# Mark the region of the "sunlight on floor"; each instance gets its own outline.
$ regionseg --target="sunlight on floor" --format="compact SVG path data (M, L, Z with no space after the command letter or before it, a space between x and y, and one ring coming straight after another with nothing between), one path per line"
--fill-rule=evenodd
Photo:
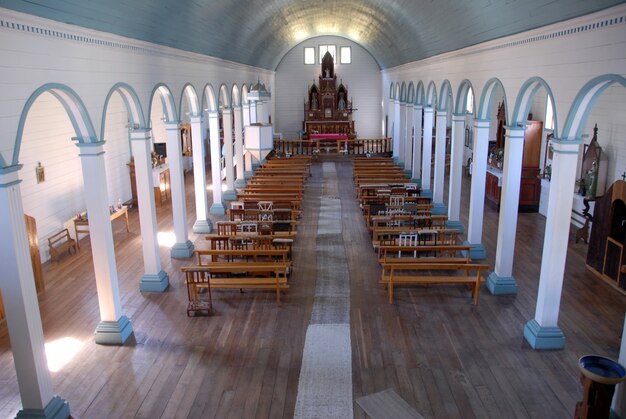
M157 238L160 246L172 247L176 242L176 238L174 233L172 232L158 232Z
M222 185L222 192L224 192L228 190L228 188L226 184L224 182ZM213 186L214 185L210 184L206 186L207 191L211 190L212 192L213 188Z
M59 372L64 366L70 362L83 346L84 342L74 338L69 337L65 337L45 344L45 350L48 362L48 369L52 372Z

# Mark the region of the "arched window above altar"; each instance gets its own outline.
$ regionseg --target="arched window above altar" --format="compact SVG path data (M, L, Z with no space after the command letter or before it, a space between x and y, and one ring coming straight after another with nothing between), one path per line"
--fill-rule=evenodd
M322 78L328 79L333 78L334 78L334 60L332 55L327 51L323 57L322 60Z

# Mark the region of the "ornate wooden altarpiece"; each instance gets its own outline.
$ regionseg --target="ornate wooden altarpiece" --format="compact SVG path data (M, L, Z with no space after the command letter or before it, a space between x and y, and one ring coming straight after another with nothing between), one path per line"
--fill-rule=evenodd
M355 136L354 122L352 118L352 101L348 99L348 89L341 81L337 86L337 76L334 70L334 63L332 55L328 51L322 59L321 70L318 84L314 83L308 89L308 99L304 106L304 112L303 131L307 134L346 134L350 137Z

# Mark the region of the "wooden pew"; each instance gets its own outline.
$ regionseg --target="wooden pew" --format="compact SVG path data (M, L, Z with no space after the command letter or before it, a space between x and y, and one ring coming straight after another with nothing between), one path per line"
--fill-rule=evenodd
M203 272L210 288L215 289L266 289L275 290L277 303L280 303L280 291L289 288L287 278L289 266L285 263L271 262L252 262L238 263L219 262L208 265L182 267L183 272L194 272L198 273ZM192 288L189 292L189 297L190 301L197 300L198 290L203 287L203 283L192 283Z
M408 262L386 262L382 264L383 270L381 281L387 288L388 292L389 303L393 304L393 296L394 286L399 285L440 284L462 284L470 286L472 296L476 305L479 303L479 292L482 279L482 271L489 269L489 265L481 264L451 262L437 263Z
M219 262L222 259L228 259L223 262L237 262L241 263L243 260L247 261L251 258L253 262L280 262L285 264L290 267L291 263L289 256L289 248L284 248L261 249L224 249L202 250L194 250L198 267L206 264L203 258L209 257L211 263Z

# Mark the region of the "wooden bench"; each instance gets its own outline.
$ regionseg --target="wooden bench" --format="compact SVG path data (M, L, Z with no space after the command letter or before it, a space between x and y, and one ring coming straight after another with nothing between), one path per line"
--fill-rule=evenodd
M393 291L395 285L434 284L464 284L470 286L472 296L476 305L479 303L479 291L482 278L482 271L489 269L489 265L483 264L462 263L456 262L435 263L409 262L394 262L383 263L383 273L380 282L387 286L388 292L389 303L393 304ZM471 275L472 271L476 274Z
M210 257L211 262L218 262L220 257L233 261L235 259L240 259L239 262L243 259L247 259L251 258L254 263L262 260L276 262L281 262L291 267L291 263L289 259L289 249L285 247L275 247L277 248L259 249L223 249L201 250L194 250L194 254L196 254L197 264L200 266L208 264L203 262L203 257Z
M73 250L75 255L77 251L77 246L76 241L70 237L69 230L66 228L54 234L48 238L49 250L50 256L53 261L58 261L59 257L63 252L68 251L71 255Z
M388 263L461 263L471 264L471 246L467 245L429 245L425 246L421 245L413 246L388 245L379 247L380 252L379 261L381 264Z
M192 283L193 289L189 290L190 302L197 299L198 289L206 286L212 289L266 289L275 290L277 303L280 303L280 292L289 288L287 281L288 269L288 264L275 262L253 262L239 263L218 262L208 265L184 267L181 271L203 272L207 285L200 283Z

